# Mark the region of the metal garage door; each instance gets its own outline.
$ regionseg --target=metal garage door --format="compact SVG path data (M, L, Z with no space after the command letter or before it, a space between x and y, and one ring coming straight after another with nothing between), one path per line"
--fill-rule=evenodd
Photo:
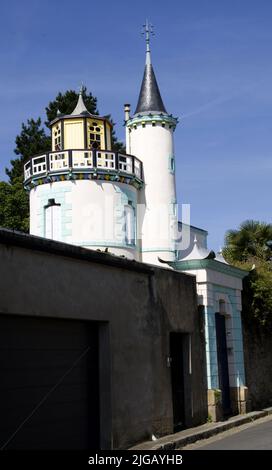
M0 315L0 449L99 449L99 415L98 344L98 328L96 324L76 321Z

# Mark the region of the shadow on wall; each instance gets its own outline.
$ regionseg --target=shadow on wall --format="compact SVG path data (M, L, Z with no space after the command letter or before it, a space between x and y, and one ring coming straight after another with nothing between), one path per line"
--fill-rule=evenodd
M245 364L246 381L249 391L249 398L251 401L252 410L256 410L268 406L272 406L272 347L271 334L262 331L253 323L249 324L243 321L244 352Z

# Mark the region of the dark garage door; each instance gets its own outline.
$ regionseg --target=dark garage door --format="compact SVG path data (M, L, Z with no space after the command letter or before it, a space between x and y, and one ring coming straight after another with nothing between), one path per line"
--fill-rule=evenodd
M98 328L96 324L76 321L0 315L0 449L99 449L99 413L98 348Z

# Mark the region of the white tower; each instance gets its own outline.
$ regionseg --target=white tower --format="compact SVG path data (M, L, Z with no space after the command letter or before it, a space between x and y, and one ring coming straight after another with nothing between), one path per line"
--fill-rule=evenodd
M151 61L150 46L150 35L153 31L147 21L145 25L146 47L146 60L144 74L136 110L132 118L126 117L126 137L127 153L136 155L143 163L145 187L140 192L140 202L142 206L141 224L138 217L138 235L141 239L142 249L142 261L153 264L160 264L158 258L166 260L174 260L176 255L175 236L175 231L177 223L177 216L175 174L175 162L173 134L178 120L167 113L161 97Z
M77 105L72 113L64 115L58 114L50 124L52 133L52 150L32 157L26 162L24 170L25 187L30 191L30 234L95 249L104 250L132 259L139 259L139 249L136 236L138 193L143 184L142 175L142 163L134 156L116 152L112 148L112 126L107 118L91 114L86 108L81 91Z

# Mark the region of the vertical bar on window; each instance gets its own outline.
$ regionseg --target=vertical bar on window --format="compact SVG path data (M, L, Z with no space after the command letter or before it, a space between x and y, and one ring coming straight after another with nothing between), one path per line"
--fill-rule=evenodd
M115 169L118 170L119 170L119 155L116 151L114 154L115 154Z
M49 153L46 153L46 158L45 156L46 164L46 171L49 172L50 171L49 158Z
M73 166L73 152L74 151L70 150L68 152L68 164L69 168L72 168Z
M84 148L86 149L88 148L87 139L87 118L84 118L84 124L83 122L84 128Z
M93 167L96 168L97 166L97 152L94 148L92 151L93 153Z
M135 157L133 156L131 157L132 161L132 174L136 175L135 174Z
M61 150L65 149L64 148L64 122L65 121L61 120Z

